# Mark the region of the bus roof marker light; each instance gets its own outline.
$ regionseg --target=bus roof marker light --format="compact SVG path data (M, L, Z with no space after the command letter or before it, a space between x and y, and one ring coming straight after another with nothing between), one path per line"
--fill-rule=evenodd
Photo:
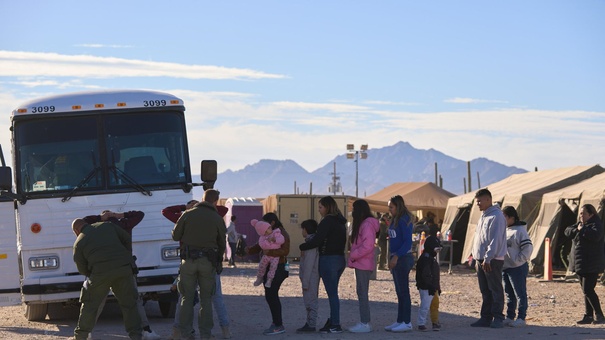
M95 104L94 107L97 108L104 108L104 104Z
M175 104L180 104L180 101L178 100L170 100L170 104L177 105Z
M79 110L81 109L81 105L73 105L72 108L72 110Z
M117 105L117 107L125 107L128 105L124 102L118 102Z
M27 113L27 109L25 108L21 108L16 111L19 113Z
M30 228L31 232L35 234L39 233L41 230L41 225L38 223L33 223Z

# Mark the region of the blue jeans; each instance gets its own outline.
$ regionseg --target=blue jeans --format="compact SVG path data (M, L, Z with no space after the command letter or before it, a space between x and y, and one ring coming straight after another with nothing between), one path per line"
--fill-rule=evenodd
M528 273L528 262L518 267L503 269L503 279L507 302L507 311L506 315L508 319L515 319L515 314L518 305L518 318L525 320L528 304L526 284L526 280Z
M477 274L479 286L482 296L482 304L480 314L482 319L491 321L496 318L504 321L503 307L504 309L504 291L502 281L502 269L504 261L495 259L490 261L491 271L487 272L484 271L481 265L484 261L478 261L477 270Z
M399 257L396 266L391 270L393 277L396 292L398 300L397 320L398 324L403 322L407 324L411 322L411 300L409 286L409 274L414 264L414 258L412 253L406 253L403 257Z
M323 255L319 257L319 269L318 267L319 274L323 282L328 297L330 308L330 320L332 326L340 325L340 306L338 292L338 288L339 280L346 266L344 255Z

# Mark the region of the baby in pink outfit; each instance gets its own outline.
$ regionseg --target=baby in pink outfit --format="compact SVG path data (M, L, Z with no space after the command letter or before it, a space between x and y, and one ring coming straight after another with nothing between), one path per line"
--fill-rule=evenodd
M278 249L286 241L279 228L273 230L270 224L264 221L254 219L250 222L260 237L258 243L263 250ZM263 281L263 276L267 273L267 279L265 285L266 288L270 288L276 272L279 261L279 257L275 257L263 255L259 263L256 282L254 282L254 286L260 285ZM267 272L267 268L269 265L269 271Z

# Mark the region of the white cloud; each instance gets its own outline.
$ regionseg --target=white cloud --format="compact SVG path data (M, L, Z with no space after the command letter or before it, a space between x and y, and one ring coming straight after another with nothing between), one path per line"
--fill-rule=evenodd
M369 110L369 107L365 106L347 104L333 103L318 103L298 102L294 102L283 101L272 103L272 106L283 109L290 110L321 111L342 112L354 112L365 111Z
M443 101L447 103L462 104L468 104L487 103L507 103L507 101L497 100L490 100L480 99L468 98L454 97L456 98L447 99Z
M66 81L60 81L55 79L33 78L25 78L20 80L3 82L2 83L20 86L27 88L44 87L51 87L54 89L65 89L69 88L86 89L99 89L102 87L95 85L86 85L79 79L74 79Z
M367 100L369 101L364 101L364 104L373 105L397 106L418 106L422 105L421 103L413 102L395 102L389 101L371 100Z
M290 103L256 104L241 100L234 102L215 98L210 102L202 98L205 94L191 94L197 110L209 112L218 117L227 117L208 127L207 121L199 125L189 117L190 138L200 138L199 145L209 145L214 139L216 147L211 151L218 160L221 171L228 169L236 170L264 158L279 159L293 159L308 170L314 170L324 165L337 155L343 154L345 143L368 143L371 149L394 144L399 141L409 141L414 147L426 149L433 148L454 157L465 160L484 157L509 165L530 169L536 166L542 169L576 165L603 163L605 151L594 147L605 143L605 136L601 136L601 131L605 130L605 113L580 111L553 111L520 109L425 113L378 110L368 107L362 113L334 108L332 103ZM291 114L294 109L306 108L314 112L302 111ZM578 153L579 149L592 150L587 153ZM352 105L356 111L364 107Z
M238 170L261 159L292 159L311 172L324 165L338 155L344 153L346 143L367 143L371 149L392 145L399 141L409 141L414 147L425 149L433 148L451 156L464 160L484 157L509 165L532 170L534 166L544 169L577 165L605 164L605 149L597 146L605 144L605 112L573 111L556 111L517 109L454 111L426 113L380 110L368 105L291 102L265 102L258 94L231 92L202 92L178 89L160 89L178 96L185 100L189 143L194 172L202 159L216 159L219 163L219 170ZM17 96L12 88L0 88L0 111L8 114L21 102L42 94L34 93ZM9 117L0 121L0 140L7 158L9 145Z
M149 61L108 57L102 57L87 55L68 55L53 53L21 52L0 50L0 76L9 77L60 77L93 78L147 77L165 77L189 79L234 79L238 80L261 79L276 79L285 78L285 75L272 74L254 70L205 65L190 65L174 63Z
M117 49L128 48L132 48L135 46L130 45L126 45L108 44L110 45L104 44L77 44L76 47L98 48L112 48Z

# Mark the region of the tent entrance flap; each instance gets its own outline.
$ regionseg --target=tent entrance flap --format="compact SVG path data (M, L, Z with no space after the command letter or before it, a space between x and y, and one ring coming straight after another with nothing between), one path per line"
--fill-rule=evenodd
M453 240L459 241L450 245L453 249L453 259L448 259L449 255L449 252L441 252L441 256L448 261L452 261L452 265L460 264L460 259L464 248L464 244L466 236L467 228L469 222L470 212L470 205L468 205L463 207L459 207L453 222L449 228Z

